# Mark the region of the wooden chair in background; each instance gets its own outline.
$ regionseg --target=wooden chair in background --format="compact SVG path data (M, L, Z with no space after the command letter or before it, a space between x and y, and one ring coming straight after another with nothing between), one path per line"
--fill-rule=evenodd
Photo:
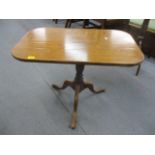
M65 26L66 28L70 28L73 23L78 22L82 22L82 28L104 28L104 19L68 19L66 22Z
M113 29L111 28L119 29L120 26L120 30L125 24L126 26L125 22L129 20L121 19L67 19L65 25L66 28L71 28L71 25L74 23L81 22L82 26L82 28L109 28ZM57 23L57 20L55 20L55 23Z
M144 19L142 24L139 28L138 35L137 32L131 31L130 27L129 29L129 33L131 33L137 43L142 50L143 48L143 43L145 36L145 34L147 30L149 23L150 19ZM141 68L141 64L139 64L136 72L136 76L138 76ZM130 25L130 22L129 25L131 27L134 25Z
M80 22L82 21L83 23L83 28L86 28L84 27L86 23L87 22L83 19L67 19L65 24L65 28L70 28L73 23Z

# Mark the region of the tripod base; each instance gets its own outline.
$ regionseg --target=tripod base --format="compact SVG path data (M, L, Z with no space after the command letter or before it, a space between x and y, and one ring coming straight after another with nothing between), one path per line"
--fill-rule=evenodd
M78 103L79 97L79 93L85 89L89 89L92 92L97 94L100 93L105 92L105 89L103 89L95 90L93 84L88 82L83 81L83 76L82 74L84 69L84 65L80 64L76 65L76 75L74 81L67 81L69 80L64 81L63 85L60 87L58 86L53 84L52 86L57 90L62 90L68 87L71 87L75 92L74 101L74 105L72 115L70 127L73 129L77 128L76 127L77 121L77 113Z

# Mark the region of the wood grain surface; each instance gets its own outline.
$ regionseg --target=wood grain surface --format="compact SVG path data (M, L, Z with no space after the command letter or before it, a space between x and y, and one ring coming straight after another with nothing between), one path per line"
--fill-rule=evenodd
M54 28L36 28L26 34L17 44L13 49L12 54L15 58L26 61L49 62L53 63L82 64L111 65L136 65L140 63L144 60L144 56L140 49L134 40L131 35L125 32L117 30L91 29L76 29Z

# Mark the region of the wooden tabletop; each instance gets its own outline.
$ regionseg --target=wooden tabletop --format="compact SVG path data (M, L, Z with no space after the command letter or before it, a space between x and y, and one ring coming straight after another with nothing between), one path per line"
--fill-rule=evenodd
M60 63L76 64L81 63L85 64L108 65L136 65L140 63L144 60L144 56L140 49L131 36L127 33L122 31L116 30L91 29L76 29L54 28L37 28L27 33L18 43L13 49L12 55L16 58L21 60L28 61L32 61Z

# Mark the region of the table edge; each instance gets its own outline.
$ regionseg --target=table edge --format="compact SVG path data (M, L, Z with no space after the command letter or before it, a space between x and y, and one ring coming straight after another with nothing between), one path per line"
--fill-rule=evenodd
M119 64L115 63L102 63L98 62L100 63L86 62L84 62L80 61L82 62L78 61L80 62L70 61L54 61L48 60L50 61L46 60L32 60L24 59L17 57L14 55L13 56L13 52L12 51L12 56L16 59L23 62L39 63L46 63L61 64L67 64L71 65L75 64L74 65L78 64L91 65L107 66L125 66L123 67L128 66L135 66L141 64L144 60L145 59L143 54L143 59L136 63L127 64L123 63L125 64L122 63L122 64L117 63Z

